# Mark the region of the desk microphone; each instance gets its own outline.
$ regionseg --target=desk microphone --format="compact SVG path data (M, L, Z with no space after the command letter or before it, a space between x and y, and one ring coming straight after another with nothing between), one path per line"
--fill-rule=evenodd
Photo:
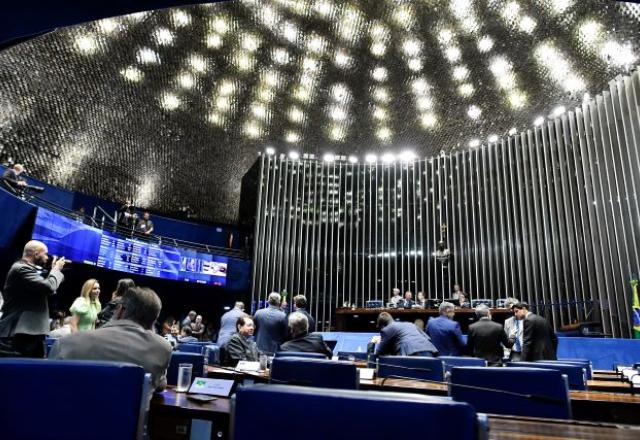
M385 379L392 378L409 380L413 380L421 382L437 384L481 391L486 391L501 394L524 398L530 400L556 403L560 404L564 403L564 400L549 396L534 394L528 394L485 387L447 382L443 382L424 379L418 379L410 377L406 377L397 375L389 375ZM384 380L383 380L380 386L384 386Z

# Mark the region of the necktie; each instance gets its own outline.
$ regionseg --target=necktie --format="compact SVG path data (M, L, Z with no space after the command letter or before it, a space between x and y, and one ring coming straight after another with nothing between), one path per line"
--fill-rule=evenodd
M516 319L515 322L516 333L516 337L514 345L514 351L517 352L521 352L521 347L519 331L520 327L520 321Z

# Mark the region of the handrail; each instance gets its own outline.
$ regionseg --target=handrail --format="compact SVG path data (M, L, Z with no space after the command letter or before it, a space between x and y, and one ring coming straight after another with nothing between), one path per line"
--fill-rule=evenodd
M95 206L93 216L70 210L55 204L33 194L29 194L22 199L36 206L39 206L71 219L79 221L99 229L105 230L130 238L138 239L162 245L163 242L173 243L174 246L224 256L247 259L247 254L245 250L239 249L232 249L176 239L172 237L163 236L152 234L145 236L135 233L134 229L124 228L121 226L100 206ZM101 216L100 222L96 217L99 213ZM109 220L105 222L105 218Z

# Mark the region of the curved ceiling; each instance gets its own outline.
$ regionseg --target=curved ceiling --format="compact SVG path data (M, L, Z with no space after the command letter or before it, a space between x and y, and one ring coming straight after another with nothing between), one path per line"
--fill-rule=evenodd
M202 219L233 223L237 213L241 177L268 145L283 153L292 150L320 156L326 152L359 156L409 150L423 157L452 151L531 127L537 118L580 104L587 94L596 95L617 74L628 72L638 61L640 42L640 5L597 0L429 0L401 1L274 0L221 3L140 13L59 30L0 53L0 159L22 161L33 175L49 182L115 200L131 196L142 206L164 211L189 210Z

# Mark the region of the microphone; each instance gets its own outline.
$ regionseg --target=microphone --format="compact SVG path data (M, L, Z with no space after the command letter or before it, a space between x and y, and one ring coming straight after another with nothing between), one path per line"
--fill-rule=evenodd
M418 379L411 377L407 377L396 375L390 375L383 379L392 378L410 380L443 385L447 385L450 387L455 387L474 390L491 392L499 394L507 395L524 398L528 400L556 403L561 404L565 402L561 399L544 395L520 393L512 391L503 390L492 388L479 386L436 381L425 379ZM384 379L380 385L384 387Z

